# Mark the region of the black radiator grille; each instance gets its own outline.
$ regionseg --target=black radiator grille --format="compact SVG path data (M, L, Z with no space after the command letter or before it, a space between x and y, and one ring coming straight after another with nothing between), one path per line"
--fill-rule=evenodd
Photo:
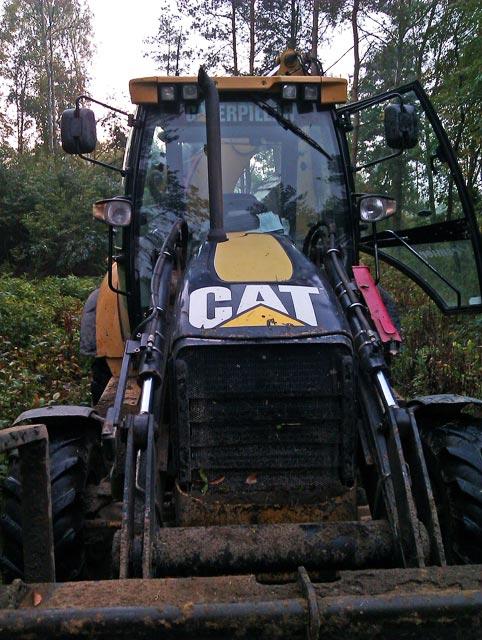
M352 460L354 439L353 366L350 351L345 344L287 344L273 345L196 346L183 348L178 356L175 367L178 408L177 448L181 481L191 483L205 474L209 477L224 475L229 477L230 485L245 482L247 475L259 472L260 488L270 489L270 485L287 488L298 486L300 482L314 487L328 478L338 479L347 460Z

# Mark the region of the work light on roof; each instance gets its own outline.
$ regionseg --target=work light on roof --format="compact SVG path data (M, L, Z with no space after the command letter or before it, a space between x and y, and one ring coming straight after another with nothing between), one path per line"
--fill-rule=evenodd
M305 84L307 85L303 85L303 99L307 101L317 101L319 97L319 89L318 85L314 84Z
M176 97L176 93L175 89L176 89L174 85L161 85L160 90L160 97L161 101L175 101Z
M182 96L184 100L197 100L199 95L198 85L196 84L187 84L182 86Z
M296 84L284 84L282 87L282 95L283 99L288 100L296 100L297 96L297 88Z

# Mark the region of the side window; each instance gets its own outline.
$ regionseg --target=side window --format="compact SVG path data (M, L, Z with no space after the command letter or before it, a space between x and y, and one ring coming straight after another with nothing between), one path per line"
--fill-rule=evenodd
M354 163L356 167L355 178L356 192L389 195L397 200L396 214L376 224L376 229L370 224L360 223L360 249L372 254L377 246L380 257L403 271L421 285L444 312L481 309L481 271L480 236L473 210L447 139L422 90L419 85L412 90L403 91L403 102L414 107L418 116L418 144L400 153L386 146L383 121L384 107L398 98L393 96L353 114L351 118L354 129L350 135Z
M147 163L147 172L142 201L144 206L151 206L157 204L161 194L165 188L167 180L166 149L166 145L164 139L164 133L162 127L156 126L153 133L152 145L149 151L149 155Z

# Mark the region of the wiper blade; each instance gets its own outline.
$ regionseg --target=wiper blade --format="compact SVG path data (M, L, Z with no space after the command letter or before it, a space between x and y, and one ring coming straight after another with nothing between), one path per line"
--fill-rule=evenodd
M307 134L298 126L283 116L274 108L268 104L262 101L254 100L254 102L257 106L277 120L284 128L290 130L303 140L313 148L323 155L329 160L333 159L331 155L312 138Z

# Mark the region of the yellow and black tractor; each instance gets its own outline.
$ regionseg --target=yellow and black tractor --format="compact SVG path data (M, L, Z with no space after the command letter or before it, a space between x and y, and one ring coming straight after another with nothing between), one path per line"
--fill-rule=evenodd
M131 80L130 93L135 106L123 169L125 195L96 202L93 215L109 225L109 269L104 281L85 307L82 342L94 356L94 407L56 406L24 412L0 437L0 449L12 451L5 487L2 565L8 584L0 588L0 638L254 638L404 638L480 638L482 615L482 400L452 394L402 399L393 388L389 363L400 346L399 328L387 311L387 294L378 287L381 260L418 282L445 313L481 312L482 248L474 210L445 131L418 82L348 105L346 80L311 74L293 51L282 59L278 74L262 77L209 77L202 67L196 77L154 77ZM83 96L62 117L62 144L66 153L90 154L96 147L95 119ZM362 166L351 160L349 138L354 127L364 153ZM386 194L391 176L399 202Z

